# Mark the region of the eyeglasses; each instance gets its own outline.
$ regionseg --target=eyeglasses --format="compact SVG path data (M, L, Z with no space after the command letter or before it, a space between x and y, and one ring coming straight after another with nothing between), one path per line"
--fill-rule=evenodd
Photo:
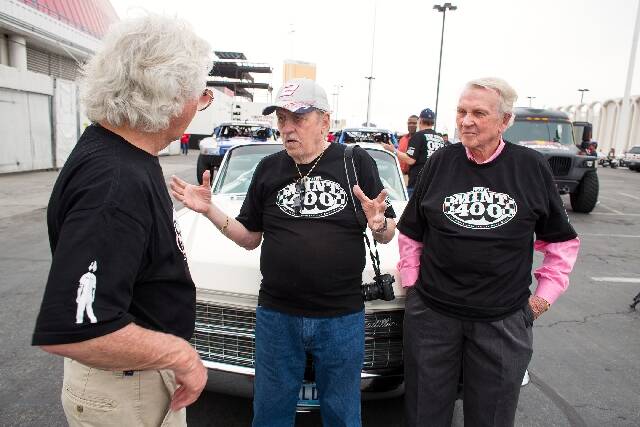
M295 216L300 216L301 214L304 199L306 194L305 184L304 180L307 178L303 178L296 181L295 186L296 196L293 200L293 206Z
M213 92L209 89L204 89L198 100L197 111L202 111L209 107L212 102L214 98Z

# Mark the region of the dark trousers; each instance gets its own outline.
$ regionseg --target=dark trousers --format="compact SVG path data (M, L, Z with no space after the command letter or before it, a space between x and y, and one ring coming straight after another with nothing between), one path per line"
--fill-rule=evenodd
M513 426L522 379L532 356L533 337L532 333L533 315L528 305L503 320L492 322L463 321L439 313L427 307L415 289L410 289L407 294L404 322L405 414L407 426L449 427L451 423L461 368L463 369L463 401L465 426Z

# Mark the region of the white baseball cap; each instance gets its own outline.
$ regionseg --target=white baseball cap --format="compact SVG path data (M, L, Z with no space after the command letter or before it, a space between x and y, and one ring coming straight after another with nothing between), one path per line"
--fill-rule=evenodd
M330 108L327 99L326 92L315 81L304 78L288 80L279 90L276 97L275 103L263 109L263 115L268 115L274 112L278 108L283 108L295 113L306 113L315 109L329 112Z

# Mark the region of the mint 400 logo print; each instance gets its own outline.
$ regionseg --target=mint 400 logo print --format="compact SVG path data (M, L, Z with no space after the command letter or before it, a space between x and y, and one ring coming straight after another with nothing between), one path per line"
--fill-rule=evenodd
M456 224L466 228L479 229L486 229L495 228L505 224L515 217L517 210L517 205L514 199L507 194L493 192L487 188L483 187L474 187L472 191L454 194L445 198L443 204L443 211L447 218Z
M347 194L340 184L330 180L323 179L319 176L311 177L306 180L304 193L302 194L301 209L298 215L294 207L299 196L294 183L292 183L279 190L276 197L276 204L285 214L296 217L318 218L330 216L344 209L347 203Z

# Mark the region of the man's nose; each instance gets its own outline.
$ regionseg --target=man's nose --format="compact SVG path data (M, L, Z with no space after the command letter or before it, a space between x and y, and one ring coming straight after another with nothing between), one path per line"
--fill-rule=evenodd
M474 123L471 115L469 114L465 114L462 118L461 122L462 126L472 126Z
M279 127L281 134L293 132L293 124L292 120L284 120L284 121Z

